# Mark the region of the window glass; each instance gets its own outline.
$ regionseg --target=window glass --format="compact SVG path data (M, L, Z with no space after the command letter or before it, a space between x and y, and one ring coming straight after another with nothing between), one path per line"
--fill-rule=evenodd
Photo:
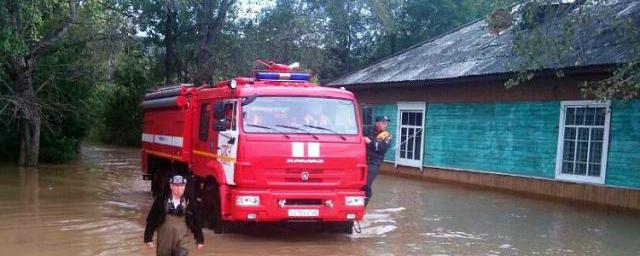
M244 131L250 133L273 133L277 130L283 132L294 133L333 134L354 135L358 133L358 127L356 122L355 109L353 102L349 100L327 98L305 97L258 97L254 101L247 105L243 106L243 110L242 114Z

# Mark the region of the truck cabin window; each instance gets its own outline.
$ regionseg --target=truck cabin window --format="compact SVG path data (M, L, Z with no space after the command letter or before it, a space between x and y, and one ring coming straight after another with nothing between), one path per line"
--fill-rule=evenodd
M214 105L214 110L212 114L213 116L213 123L212 127L219 131L226 131L231 130L235 131L237 129L236 111L237 113L236 105L236 101L226 101L224 102L216 102ZM219 130L219 126L221 124L225 126L221 128L220 126L221 130ZM223 117L220 119L215 119L218 117Z
M209 127L209 112L210 114L209 108L209 104L207 103L202 103L200 109L199 132L199 140L202 141L207 141L208 137Z
M225 102L225 119L228 123L227 131L228 130L236 130L236 119L235 121L236 106L235 101L231 101L233 102Z
M243 107L243 128L245 132L252 133L277 133L279 132L292 133L335 134L346 135L356 135L358 132L354 105L352 101L341 99L306 97L268 97L258 97L252 102Z

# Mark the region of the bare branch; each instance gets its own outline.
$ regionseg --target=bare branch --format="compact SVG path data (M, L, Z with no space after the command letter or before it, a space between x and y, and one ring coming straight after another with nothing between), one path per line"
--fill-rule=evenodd
M50 75L48 79L46 80L35 90L35 94L37 95L46 85L51 84L53 83L51 83L54 77L53 75Z
M76 18L77 14L76 9L78 2L74 2L73 0L68 0L69 10L69 15L65 19L60 27L59 27L50 34L40 41L38 45L30 49L29 53L26 57L31 59L36 58L44 53L48 51L51 46L62 39L64 35L68 30Z

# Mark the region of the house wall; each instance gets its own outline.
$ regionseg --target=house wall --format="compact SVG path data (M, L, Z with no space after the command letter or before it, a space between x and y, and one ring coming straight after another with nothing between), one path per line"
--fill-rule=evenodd
M427 105L425 147L423 159L424 165L432 167L464 169L496 172L554 179L560 105L558 101L541 102L481 103L465 103L431 104Z
M625 187L640 188L640 100L633 100L631 101L613 101L612 106L610 133L610 140L607 169L605 184L609 185L620 186Z
M424 168L422 173L416 170L417 169L401 166L396 167L391 163L384 163L380 170L384 173L420 180L453 183L518 193L552 199L564 200L572 202L581 203L586 202L590 206L594 204L601 205L608 207L610 206L631 209L636 211L640 211L640 190L628 189L613 187L574 183L547 179L525 178L517 176L504 175L496 173L485 173L433 168Z
M529 181L542 180L556 182L564 187L571 183L555 181L555 171L561 100L580 100L579 81L562 82L541 80L537 84L509 90L505 89L502 82L445 86L401 88L388 88L354 91L360 103L373 104L374 115L386 115L391 119L390 132L396 135L397 123L397 102L426 102L425 117L425 134L423 164L428 172L436 169L439 176L448 170L457 173L446 177L465 177L462 182L479 183L482 179L467 176L491 173ZM604 187L640 190L640 104L640 100L613 101L611 105L611 115L608 158ZM580 191L591 191L603 185L582 184L575 189L575 194L568 192L561 197L610 204L640 209L640 198L636 198L640 193L615 193L609 195L620 195L621 199L600 200L598 194L585 198ZM395 162L395 148L391 148L384 159L391 163ZM544 184L538 192L545 195L549 194ZM483 185L498 187L498 183L482 182ZM417 168L404 168L420 173Z
M524 84L514 88L506 89L504 85L504 81L493 81L469 83L441 85L414 85L401 87L395 85L391 85L369 89L364 89L352 90L360 103L377 104L394 104L398 101L425 101L428 103L460 103L465 102L470 103L503 102L534 101L580 99L580 90L578 86L584 80L573 80L567 77L566 80L561 81L550 79L544 79L538 80L534 83Z

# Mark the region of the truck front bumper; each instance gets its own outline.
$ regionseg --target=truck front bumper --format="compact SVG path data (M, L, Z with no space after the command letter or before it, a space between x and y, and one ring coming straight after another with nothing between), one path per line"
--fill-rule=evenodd
M345 201L346 197L359 197L364 198L364 192L357 190L313 191L271 190L237 189L230 190L230 211L223 217L225 220L238 221L346 221L361 220L364 215L365 209L364 205L346 205ZM259 205L255 206L242 206L237 204L236 199L241 196L259 197Z

